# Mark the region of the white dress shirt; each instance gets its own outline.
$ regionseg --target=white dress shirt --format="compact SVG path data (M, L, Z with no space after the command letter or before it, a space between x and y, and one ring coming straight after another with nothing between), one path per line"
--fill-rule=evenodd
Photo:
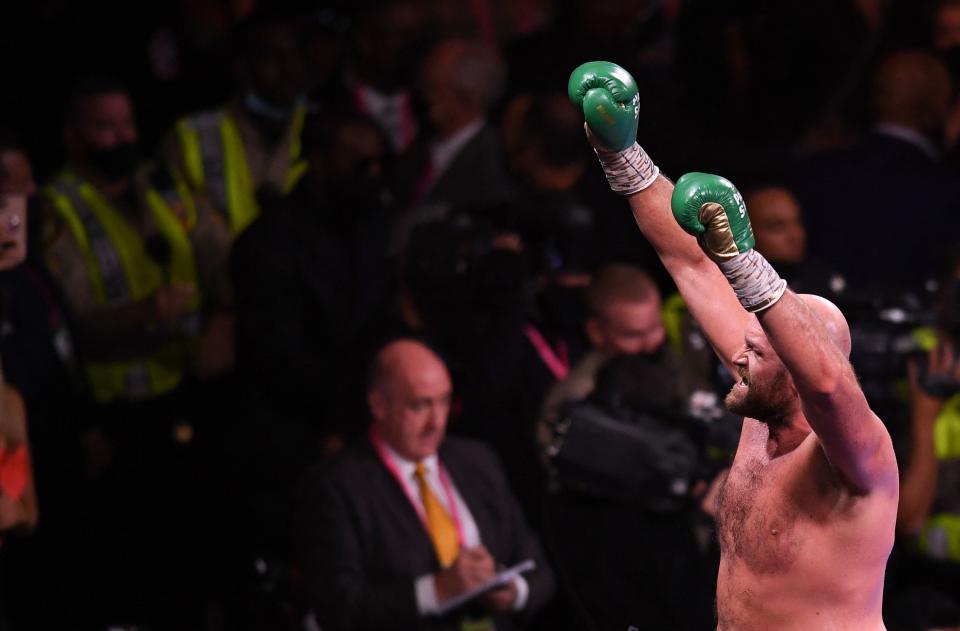
M391 458L408 497L416 503L417 511L424 517L424 509L419 489L419 483L415 474L416 462L405 459L384 443L385 456ZM455 504L463 547L472 548L482 543L476 523L467 505L458 491L452 479L447 474L446 478ZM432 573L416 578L415 589L418 610L421 616L436 614L440 606ZM446 510L452 517L445 485L441 481L437 455L432 455L422 461L426 470L426 480L435 495ZM514 611L521 611L525 605L529 594L529 585L521 575L514 579L517 595L514 605Z
M357 80L354 85L358 92L357 96L360 108L384 130L394 152L398 154L408 148L417 135L417 123L412 114L409 92L402 90L389 94L385 94Z
M933 142L921 133L909 127L895 123L886 122L878 124L874 127L874 131L882 135L890 136L917 146L934 161L940 160L940 152Z
M463 149L481 130L487 121L483 118L478 118L447 138L443 139L434 139L430 144L430 150L432 174L432 184L437 181Z

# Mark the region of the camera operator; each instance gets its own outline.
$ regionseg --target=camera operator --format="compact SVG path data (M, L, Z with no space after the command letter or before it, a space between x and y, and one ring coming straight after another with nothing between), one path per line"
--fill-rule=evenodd
M928 590L936 590L960 605L960 467L960 359L957 352L960 336L960 266L956 259L950 267L952 272L941 282L935 311L936 325L915 330L913 338L925 352L911 357L907 369L910 397L907 448L901 456L901 487L897 519L897 531L906 544L901 551L896 577L907 586L918 585Z
M617 263L598 270L587 291L589 316L584 326L593 349L547 394L538 428L538 438L552 483L546 506L546 529L560 573L591 629L617 629L639 624L642 628L707 629L714 625L712 599L714 569L698 544L694 528L698 512L687 491L697 459L695 447L673 420L702 411L712 394L712 353L704 339L675 308L663 313L659 291L647 272ZM575 432L571 415L584 414L583 405L595 405L608 420L595 423L594 428L613 427L604 442L593 433L594 447L573 444L591 437ZM648 450L654 457L628 456L620 450L640 429L632 423L627 409L655 411L661 422L647 425L647 433L635 441L638 450ZM610 489L622 485L615 471L605 469L607 483L598 482L597 474L613 460L624 462L621 479L641 479L648 470L643 492L631 498L626 491L616 498ZM656 489L657 470L671 468L691 474L674 478ZM565 450L585 453L564 475Z

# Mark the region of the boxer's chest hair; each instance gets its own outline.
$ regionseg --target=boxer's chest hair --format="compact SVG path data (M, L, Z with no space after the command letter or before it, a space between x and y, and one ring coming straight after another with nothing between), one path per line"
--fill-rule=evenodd
M800 512L786 499L782 489L781 473L758 458L752 458L733 467L718 493L718 523L720 544L723 554L743 563L755 574L777 574L789 571L798 558L802 542L796 527Z

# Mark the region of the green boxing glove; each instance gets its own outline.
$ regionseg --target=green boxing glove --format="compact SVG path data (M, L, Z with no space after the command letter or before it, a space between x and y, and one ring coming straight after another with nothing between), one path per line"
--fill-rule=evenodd
M621 151L628 148L635 142L639 113L638 109L639 99L638 88L633 78L626 70L614 63L603 61L591 61L581 65L572 72L567 87L569 97L573 104L582 109L587 123L592 133L604 148L614 151Z
M741 194L729 180L719 176L696 172L683 175L677 182L671 200L671 206L675 219L686 232L697 237L699 244L709 258L715 261L730 283L742 305L747 311L756 312L770 307L783 295L786 285L766 259L754 249L755 241L748 213Z
M573 71L568 82L568 95L573 104L582 110L585 116L588 134L611 186L615 192L628 195L641 191L654 182L659 174L659 170L636 142L639 97L636 82L626 70L614 63L605 61L593 61L582 64Z
M672 211L677 221L685 231L697 237L708 256L716 262L728 260L753 248L756 244L745 204L740 193L730 181L720 176L694 172L685 174L677 181L671 200Z

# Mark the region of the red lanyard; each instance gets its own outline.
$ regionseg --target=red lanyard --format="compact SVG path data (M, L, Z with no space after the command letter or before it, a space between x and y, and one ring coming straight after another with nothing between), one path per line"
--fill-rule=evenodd
M544 363L558 381L565 379L569 372L570 368L567 348L565 343L561 339L558 343L556 353L537 328L530 324L526 324L523 329L524 333L533 346Z
M424 525L425 529L429 531L429 527L422 504L410 491L408 485L401 475L395 460L373 428L371 427L368 434L369 438L382 462L399 484ZM437 465L439 477L446 497L448 510L456 528L461 549L465 546L462 526L457 505L449 479L445 469L437 456Z

